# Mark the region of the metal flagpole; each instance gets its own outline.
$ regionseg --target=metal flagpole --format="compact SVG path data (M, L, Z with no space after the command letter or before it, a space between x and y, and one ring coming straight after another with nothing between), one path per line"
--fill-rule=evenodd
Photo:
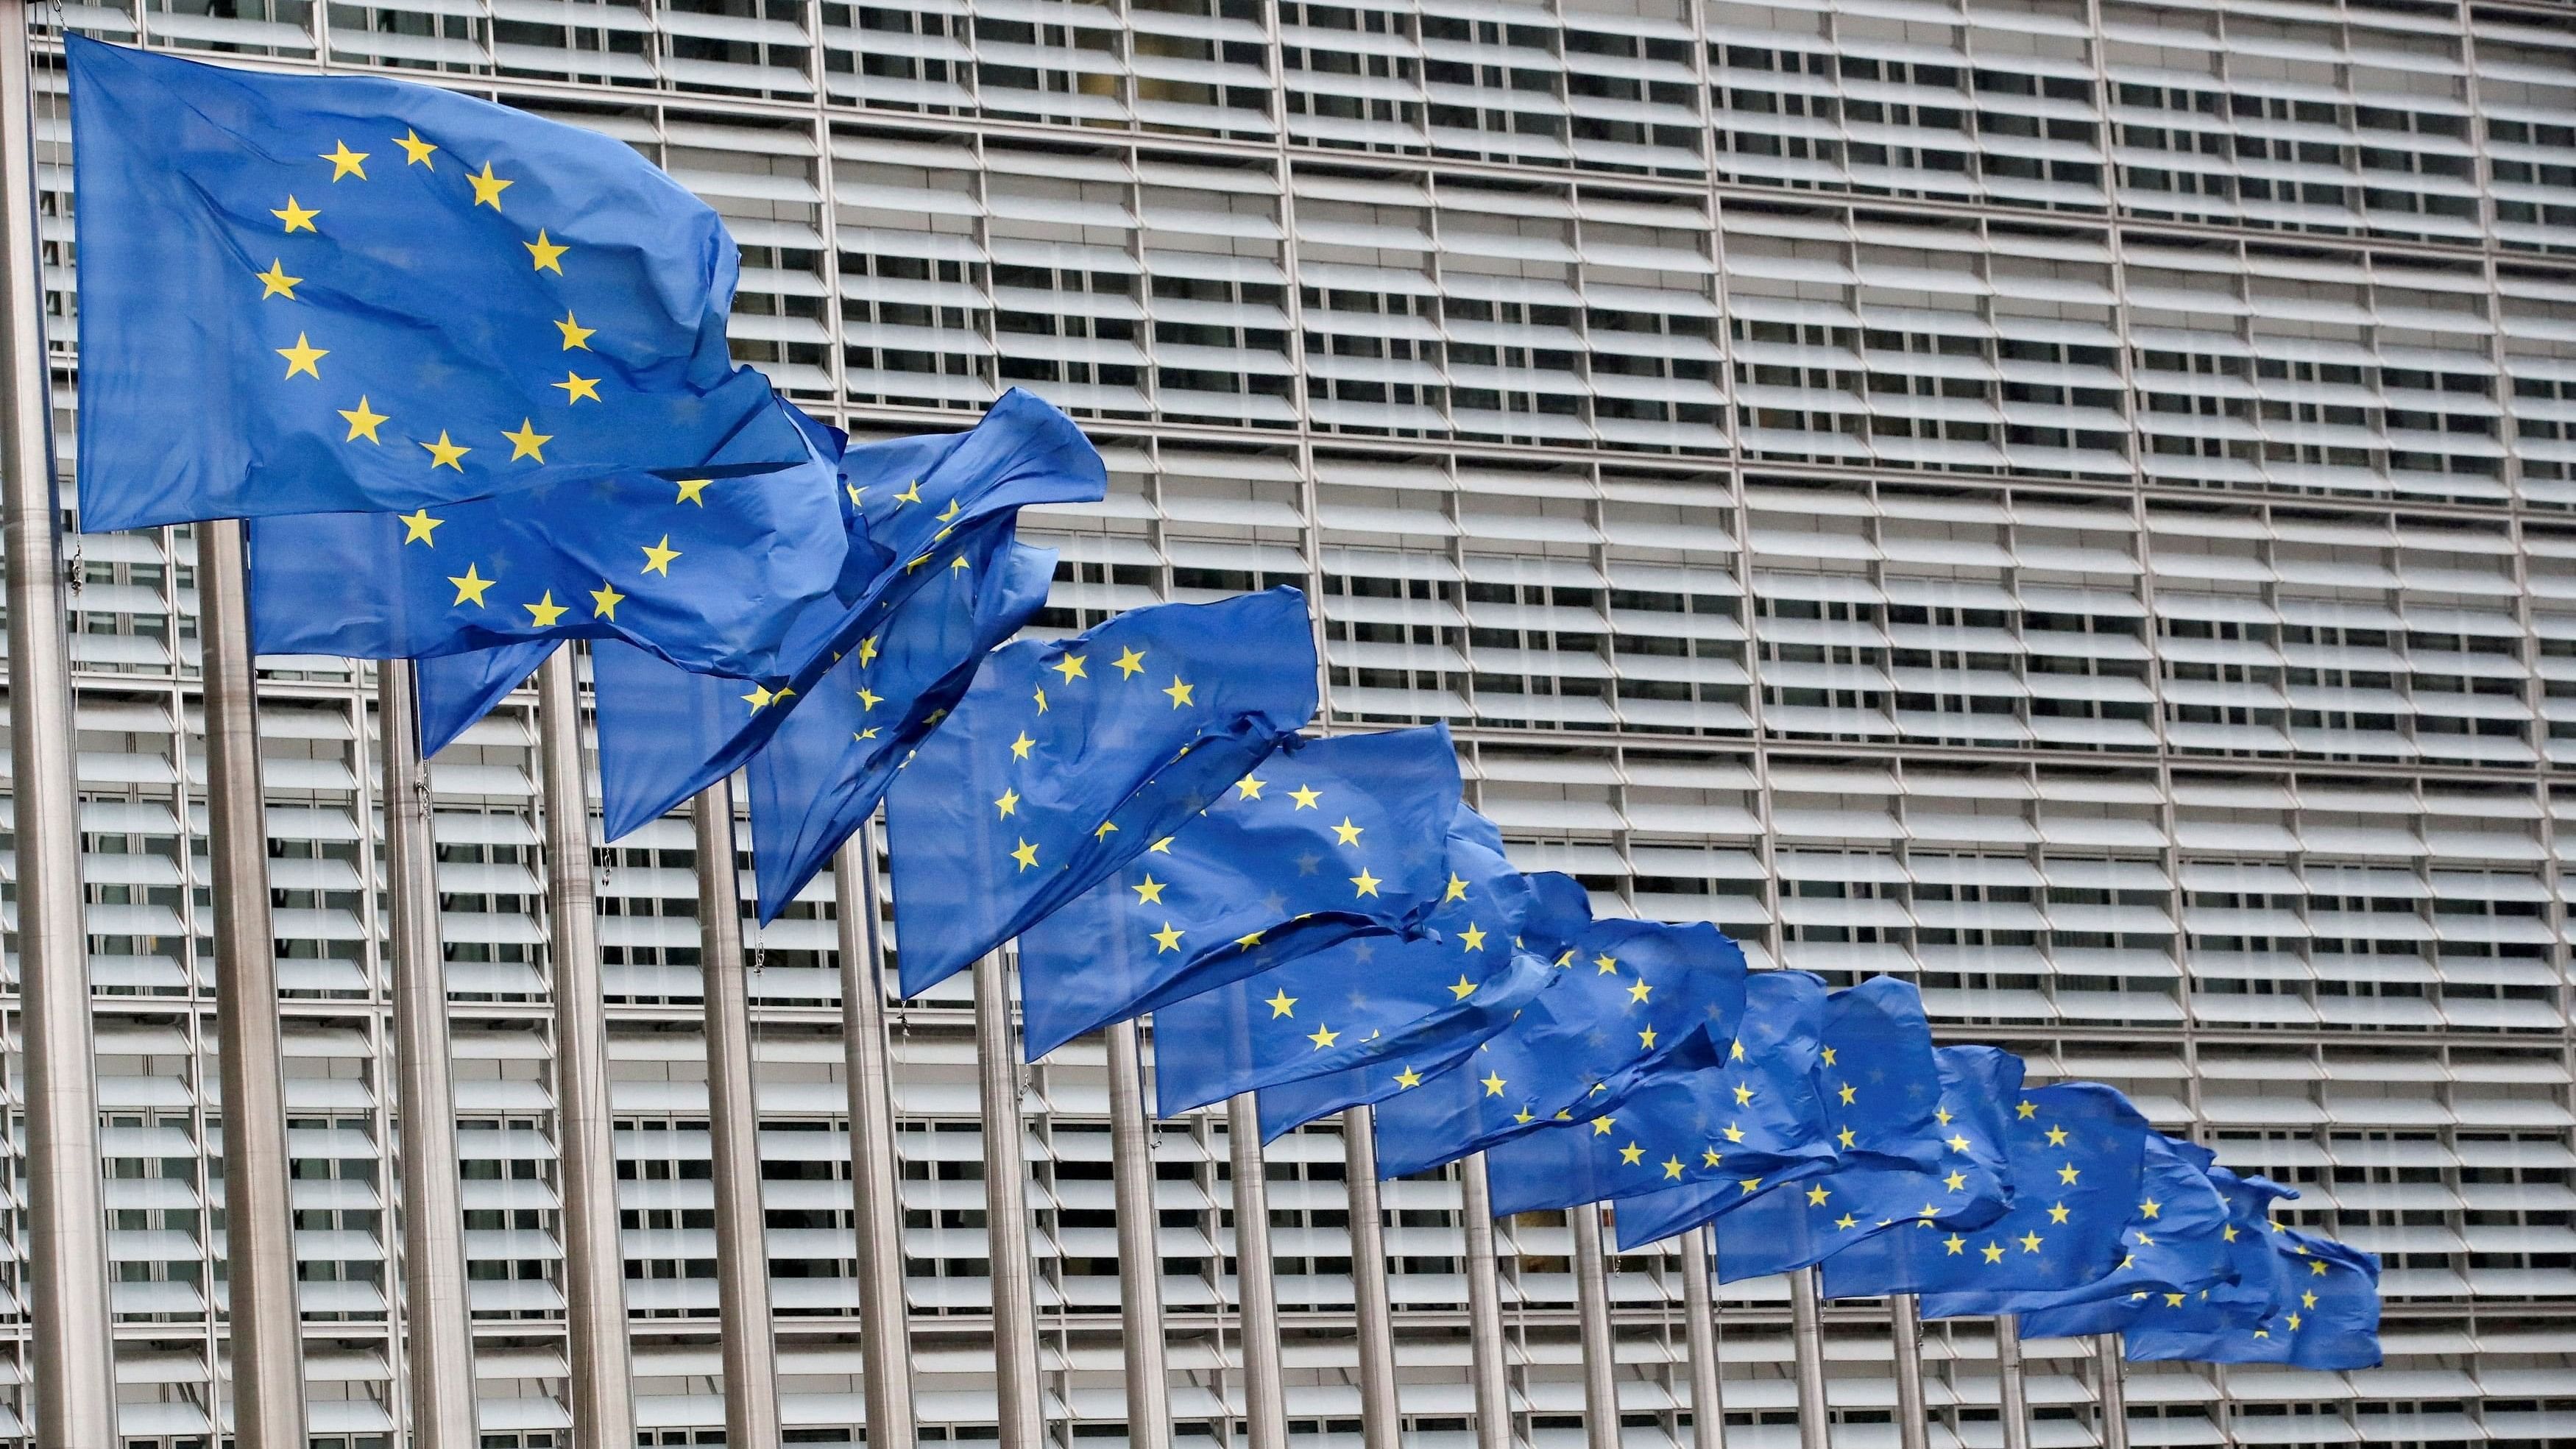
M1039 1375L1028 1218L1021 1081L1015 1051L1012 1006L1003 954L998 948L976 961L973 976L993 1320L999 1449L1039 1449L1045 1436Z
M102 1449L117 1442L111 1325L75 772L49 362L44 339L26 8L21 0L0 0L0 253L15 263L0 270L0 324L8 378L0 396L0 534L5 539L7 631L27 1161L26 1279L33 1321L34 1434L41 1449Z
M1801 1449L1829 1449L1828 1408L1824 1369L1820 1306L1815 1268L1799 1268L1787 1274L1791 1287L1796 1386Z
M538 725L546 854L558 1148L569 1364L568 1394L573 1449L633 1449L635 1434L622 1241L607 1081L605 1024L592 859L588 785L583 759L576 667L571 645L550 654L538 671Z
M1472 1385L1476 1417L1476 1449L1510 1449L1514 1441L1508 1371L1504 1355L1497 1253L1489 1183L1484 1156L1478 1152L1461 1161L1463 1234L1465 1242Z
M253 665L249 647L243 524L228 520L196 524L214 921L234 1420L238 1449L302 1449L307 1432L282 1079L281 1045Z
M2101 1414L2101 1449L2130 1449L2125 1394L2125 1369L2122 1338L2116 1333L2095 1335L2093 1342L2097 1380L2097 1393Z
M391 984L396 1032L402 1195L403 1310L400 1321L405 1346L411 1441L422 1449L473 1449L476 1441L471 1330L462 1229L461 1190L429 789L421 750L414 664L387 660L377 666L387 874L391 911Z
M691 802L698 884L720 1334L727 1444L764 1447L780 1442L781 1426L757 1119L731 780L725 777L703 789Z
M1392 1308L1386 1266L1386 1244L1375 1147L1373 1107L1361 1103L1345 1110L1343 1125L1351 1242L1363 1440L1362 1449L1400 1449L1401 1406L1397 1384L1392 1332Z
M1929 1449L1927 1414L1922 1373L1919 1301L1914 1294L1893 1294L1889 1297L1900 1449Z
M833 859L851 1132L853 1199L857 1241L867 1442L871 1449L912 1449L918 1439L912 1384L902 1235L904 1224L893 1135L893 1113L884 1003L884 957L877 906L877 869L872 822L864 822Z
M1266 1165L1261 1145L1257 1093L1245 1092L1228 1099L1228 1127L1236 1247L1239 1329L1249 1449L1286 1449L1284 1386L1266 1186Z
M1114 1192L1122 1298L1122 1328L1130 1449L1172 1449L1167 1347L1160 1295L1162 1291L1155 1167L1145 1114L1139 1036L1133 1020L1113 1023L1103 1032L1108 1064Z
M1600 1206L1588 1202L1569 1209L1566 1217L1573 1236L1573 1260L1585 1394L1585 1418L1588 1449L1618 1449L1620 1431L1615 1372L1615 1342L1611 1324Z
M1693 1430L1693 1449L1723 1449L1724 1437L1721 1373L1715 1329L1716 1315L1711 1257L1713 1246L1711 1230L1705 1225L1682 1234L1683 1275Z
M2030 1449L2027 1399L2017 1315L2003 1314L1994 1317L1997 1366L1999 1381L2003 1449Z

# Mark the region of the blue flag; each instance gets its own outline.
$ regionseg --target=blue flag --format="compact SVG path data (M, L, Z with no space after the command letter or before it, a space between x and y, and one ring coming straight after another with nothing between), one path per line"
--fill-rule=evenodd
M1538 881L1509 865L1498 830L1474 809L1461 805L1451 819L1446 842L1447 884L1418 941L1372 935L1296 957L1238 981L1157 1008L1154 1021L1155 1077L1160 1115L1169 1116L1246 1091L1383 1066L1389 1079L1411 1062L1443 1059L1501 1029L1518 1006L1549 979L1549 961L1589 919L1588 912L1570 921L1544 918Z
M1584 932L1551 983L1530 1000L1507 1029L1480 1044L1456 1064L1384 1100L1376 1119L1381 1175L1395 1178L1439 1166L1584 1106L1623 1073L1680 1048L1694 1035L1731 1041L1745 1002L1746 970L1741 950L1712 926L1622 920L1597 922Z
M804 452L762 376L731 361L724 332L738 274L736 249L713 211L622 142L441 89L370 77L289 76L215 67L68 36L81 279L80 499L83 527L100 532L212 518L339 512L389 513L641 470L688 469L724 454L743 472L798 463Z
M2108 1274L2087 1283L2053 1290L1930 1296L1922 1308L1931 1317L1973 1316L2009 1312L2023 1315L2025 1332L2037 1334L2036 1321L2074 1333L2117 1332L2151 1293L2198 1292L2224 1280L2230 1271L2225 1255L2229 1210L2207 1173L2214 1159L2208 1148L2152 1133L2145 1141L2140 1196L2120 1237L2124 1252Z
M1295 735L1198 814L1105 879L1028 928L1020 938L1019 962L1026 1054L1033 1061L1080 1034L1359 936L1414 937L1447 888L1445 827L1459 807L1460 779L1448 728L1434 727L1320 739ZM1322 1002L1309 1002L1310 1042L1329 1048L1340 1036ZM1293 1015L1294 1002L1281 1002L1279 1015Z
M2242 1175L2214 1164L2206 1169L2207 1180L2227 1209L2219 1253L2224 1266L2219 1281L2197 1290L2161 1289L2123 1299L2114 1306L2095 1303L2025 1315L2025 1321L2041 1325L2034 1333L2065 1325L2072 1332L2129 1331L2143 1324L2164 1335L2219 1334L2231 1326L2247 1334L2273 1311L2280 1281L2275 1269L2271 1205L2277 1200L2298 1198L2299 1192L2259 1175ZM2136 1342L2130 1341L2129 1356L2136 1357Z
M887 797L902 990L915 995L1022 933L1177 830L1266 758L1313 713L1317 691L1312 638L1303 593L1284 587L1206 605L1160 605L1128 612L1070 640L1020 641L988 655L967 695L903 768Z
M849 529L834 463L818 449L800 466L768 473L672 480L634 471L577 482L541 482L508 496L421 508L410 514L334 513L264 518L250 524L250 612L254 651L387 659L483 651L523 641L583 637L627 640L682 668L782 679L786 628L798 612L876 574L882 554Z
M785 680L689 673L630 646L603 643L592 655L599 689L599 743L608 839L628 834L746 763L843 657L897 626L892 616L937 573L971 569L977 552L999 549L990 532L1012 525L1019 507L1097 501L1105 492L1106 470L1096 450L1068 417L1031 394L1013 388L969 431L850 447L840 458L843 487L868 542L891 561L881 574L838 598L803 609L788 625L782 656L791 661Z
M982 531L984 545L968 570L941 570L938 577L895 607L882 630L843 655L752 757L747 769L761 921L772 921L872 812L903 762L965 693L983 656L1013 635L1044 606L1056 559L1055 551L1015 544L1008 519Z
M2032 1090L2011 1105L2005 1143L2015 1189L2012 1209L1982 1229L1887 1232L1859 1241L1824 1260L1824 1291L1827 1297L1870 1297L1895 1292L1969 1295L1996 1301L2009 1293L2060 1289L2093 1282L2110 1272L2123 1255L2122 1232L2139 1196L2149 1125L2121 1093L2095 1083L2069 1083Z
M2270 1249L2253 1269L2265 1291L2260 1302L2224 1303L2215 1295L2157 1295L2124 1331L2125 1356L2134 1361L2187 1360L2224 1363L2273 1363L2320 1370L2349 1370L2376 1367L2381 1361L2379 1263L2374 1255L2270 1222L2262 1232L2240 1226L2239 1231Z
M423 759L433 756L482 718L560 647L557 640L545 639L501 648L420 659L417 664L418 694Z
M1859 1089L1837 1068L1821 1072L1827 993L1821 978L1799 971L1765 971L1748 977L1743 1014L1731 1043L1722 1044L1695 1033L1678 1050L1585 1104L1571 1121L1550 1123L1497 1143L1486 1152L1495 1216L1564 1207L1686 1186L1710 1187L1741 1202L1778 1183L1807 1177L1834 1165L1838 1151L1826 1101L1855 1098ZM1917 1114L1929 1119L1929 1083ZM1850 1077L1864 1075L1855 1061Z

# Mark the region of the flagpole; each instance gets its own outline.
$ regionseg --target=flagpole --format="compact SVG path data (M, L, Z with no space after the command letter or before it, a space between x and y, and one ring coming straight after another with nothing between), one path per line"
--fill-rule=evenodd
M1814 1267L1803 1267L1789 1271L1792 1307L1798 1425L1801 1449L1830 1449L1819 1292Z
M1039 1377L1022 1122L1022 1095L1007 974L999 947L976 960L973 975L987 1217L999 1449L1040 1449L1045 1436Z
M918 1437L912 1384L898 1163L895 1152L889 1054L884 1007L883 945L877 906L878 869L871 821L864 821L833 859L841 982L862 1336L861 1346L869 1449L913 1449Z
M2102 1425L2101 1440L2102 1449L2130 1449L2125 1394L2125 1363L2121 1336L2115 1332L2096 1335L2093 1342Z
M415 664L399 659L377 665L386 871L391 907L391 989L396 1035L402 1192L403 1301L400 1322L404 1343L411 1441L422 1449L472 1449L476 1442L472 1349L447 1005L429 791L418 718Z
M1228 1099L1228 1126L1237 1266L1238 1314L1249 1449L1287 1449L1284 1386L1266 1187L1266 1167L1261 1142L1257 1094L1245 1091Z
M762 1447L778 1443L782 1431L758 1142L758 1124L736 856L732 783L728 776L704 788L691 802L697 874L717 1268L716 1282L727 1444Z
M569 1368L567 1393L573 1449L634 1449L635 1433L622 1240L607 1080L605 1019L592 861L588 781L584 767L576 665L571 645L550 654L538 670L538 727L546 858L558 1146Z
M1460 1163L1473 1397L1476 1415L1476 1449L1510 1449L1514 1442L1508 1373L1501 1322L1499 1271L1489 1182L1484 1154L1476 1152Z
M236 1441L240 1449L303 1449L305 1405L282 1079L281 1045L253 664L249 647L243 525L235 519L197 524L203 690L208 757L209 840L216 957L230 1331Z
M2003 1449L2030 1449L2026 1388L2017 1315L2001 1314L1993 1318L1998 1375Z
M1121 1020L1105 1028L1104 1041L1108 1063L1114 1194L1122 1301L1122 1325L1129 1449L1172 1449L1167 1350L1161 1295L1161 1263L1155 1169L1144 1103L1139 1035L1133 1020Z
M1927 1416L1922 1371L1919 1301L1915 1294L1901 1293L1889 1295L1899 1449L1929 1449Z
M1392 1307L1386 1265L1386 1246L1372 1107L1363 1103L1346 1109L1342 1117L1348 1196L1363 1441L1362 1449L1400 1449L1401 1413L1392 1334Z
M1615 1341L1611 1325L1600 1207L1597 1203L1584 1203L1568 1210L1567 1217L1573 1238L1573 1256L1579 1331L1583 1363L1588 1449L1619 1449L1620 1430L1615 1373Z
M0 390L0 538L4 538L17 888L19 985L25 1074L27 1233L24 1266L33 1327L34 1433L40 1449L88 1449L117 1443L109 1287L75 766L49 359L45 347L26 8L22 0L0 0L0 247L16 264L0 270L0 323L8 384Z
M1724 1437L1721 1373L1715 1329L1716 1315L1711 1258L1713 1250L1712 1230L1704 1225L1685 1232L1681 1239L1686 1322L1686 1336L1693 1420L1693 1449L1723 1449Z

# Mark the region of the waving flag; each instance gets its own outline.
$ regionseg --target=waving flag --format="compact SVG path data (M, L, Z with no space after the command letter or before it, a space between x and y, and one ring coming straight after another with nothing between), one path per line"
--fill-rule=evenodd
M1827 995L1821 979L1803 971L1767 971L1748 977L1743 1015L1731 1042L1722 1044L1695 1032L1677 1050L1585 1104L1574 1120L1545 1124L1488 1148L1487 1167L1497 1217L1703 1184L1744 1202L1768 1187L1831 1168L1838 1154L1819 1077ZM1848 1105L1859 1090L1847 1081L1831 1090Z
M1945 1300L1955 1304L2004 1302L2007 1294L2087 1285L2111 1273L2124 1254L2121 1234L2139 1195L2149 1126L2119 1092L2095 1083L2071 1083L2036 1089L2014 1101L2007 1121L2006 1144L2015 1192L2012 1210L1982 1229L1887 1232L1859 1241L1824 1260L1824 1293L1829 1297L1870 1297L1895 1292L1964 1296ZM1972 1306L1968 1312L2008 1311Z
M1317 694L1312 639L1302 592L1283 588L1206 605L1162 605L1125 613L1080 636L1056 642L1022 641L989 654L968 694L904 767L887 797L902 986L915 995L1027 929L1177 831L1267 757L1312 714Z
M1022 933L1019 955L1027 1056L1033 1061L1075 1036L1356 937L1404 939L1415 935L1447 889L1445 827L1459 807L1460 780L1448 729L1439 726L1323 739L1295 736L1177 830ZM1321 1050L1339 1034L1320 1018L1309 1040Z
M1382 1075L1390 1092L1398 1073L1453 1056L1505 1027L1513 1012L1551 978L1549 962L1590 919L1579 886L1565 876L1524 876L1507 862L1498 830L1474 810L1461 804L1450 822L1446 843L1448 881L1419 941L1371 935L1294 958L1251 976L1158 1008L1153 1019L1158 1110L1166 1117L1243 1092L1325 1077L1356 1076L1358 1094L1323 1111L1371 1100L1366 1079Z
M2127 1315L2158 1293L2195 1293L2224 1281L2230 1274L2225 1236L2230 1227L2228 1206L2209 1176L2213 1154L2196 1144L2153 1133L2145 1141L2140 1198L2122 1232L2123 1255L2110 1273L2092 1282L2061 1289L2032 1292L1928 1297L1923 1306L1927 1316L1944 1317L2011 1312L2023 1314L2025 1331L2035 1333L2034 1320L2057 1325L2098 1324L2069 1330L2084 1333L2114 1332L2126 1325Z
M2217 1295L2158 1294L2124 1331L2125 1356L2134 1361L2182 1359L2222 1363L2273 1363L2320 1370L2355 1370L2381 1364L2379 1266L2376 1256L2275 1223L2258 1230L2239 1225L2236 1230L2266 1247L2253 1270L2263 1290L2258 1301L2225 1302Z
M684 469L724 454L745 472L799 463L804 450L760 373L731 362L724 332L737 278L737 251L714 212L622 142L441 89L370 77L286 76L206 65L68 36L81 268L80 501L84 528L110 531L199 519L338 512L392 513L642 470Z

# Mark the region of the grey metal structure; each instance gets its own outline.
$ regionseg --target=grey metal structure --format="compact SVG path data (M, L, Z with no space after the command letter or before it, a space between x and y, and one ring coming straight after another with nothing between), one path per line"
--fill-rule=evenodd
M1114 1209L1118 1229L1120 1306L1128 1435L1131 1449L1170 1449L1172 1439L1168 1349L1163 1310L1156 1175L1144 1090L1139 1034L1133 1022L1118 1022L1105 1029Z
M1257 1095L1244 1092L1228 1099L1226 1116L1236 1272L1241 1391L1249 1449L1287 1449L1284 1371L1265 1158L1261 1137Z
M1831 1449L1825 1362L1817 1270L1810 1268L1788 1273L1791 1303L1797 1428L1801 1449ZM2027 1449L2027 1445L2014 1445L2010 1449Z
M885 1012L885 963L877 901L879 876L873 822L857 832L832 860L841 972L842 1029L849 1108L853 1220L856 1236L868 1443L912 1447L918 1439L903 1255L903 1227Z
M1998 1315L1992 1319L2003 1449L2029 1449L2031 1438L2029 1406L2018 1320L2016 1315Z
M776 1344L756 1099L757 1086L742 940L741 897L736 867L734 802L730 777L699 791L690 806L699 883L699 921L717 1273L718 1321L727 1443L765 1446L778 1441L781 1431Z
M1620 1421L1616 1379L1616 1342L1611 1322L1601 1207L1585 1204L1566 1211L1571 1230L1584 1394L1584 1421L1589 1449L1618 1449Z
M978 958L972 969L975 1063L981 1126L984 1200L992 1321L991 1342L998 1436L1003 1449L1039 1449L1045 1437L1026 1186L1022 1075L1008 971L1001 949Z
M1378 1178L1373 1107L1361 1105L1344 1110L1342 1125L1345 1174L1349 1203L1353 1297L1363 1449L1400 1449L1401 1409L1397 1378L1393 1310L1388 1291L1383 1203Z
M1912 1294L1897 1294L1889 1296L1890 1332L1896 1412L1900 1449L1928 1449L1929 1423L1925 1405L1922 1354L1922 1328L1918 1298Z

